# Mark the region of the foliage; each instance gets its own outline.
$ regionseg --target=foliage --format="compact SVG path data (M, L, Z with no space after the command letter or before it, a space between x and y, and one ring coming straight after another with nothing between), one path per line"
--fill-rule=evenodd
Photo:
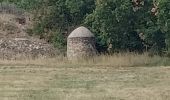
M91 14L87 16L85 20L85 24L95 33L97 37L97 41L99 49L106 51L107 48L111 49L111 51L120 51L124 50L129 51L136 51L140 52L145 50L150 51L155 54L162 54L165 50L166 45L165 41L166 37L165 31L162 31L162 25L159 24L159 20L163 20L158 18L158 13L159 15L158 9L157 7L159 3L155 2L153 2L153 0L134 1L133 3L128 0L106 0L108 1L97 0L96 3L96 7L95 11ZM143 34L141 38L140 34ZM167 4L166 6L163 7L167 7ZM163 21L167 22L166 20Z
M166 38L167 48L170 49L170 1L168 0L159 0L159 8L160 8L158 16L159 20L159 24L163 32L166 33Z
M128 0L106 0L108 1L97 0L96 3L96 8L94 12L88 16L87 17L85 20L85 24L89 27L90 27L92 31L96 34L97 38L98 44L99 49L104 49L106 50L110 45L113 47L109 47L113 50L124 50L133 51L140 50L143 48L142 44L142 40L140 39L138 34L136 28L135 29L136 19L137 19L133 10L133 7L130 1Z
M43 38L52 43L59 48L61 47L66 48L66 40L69 33L75 28L81 25L85 25L87 27L95 34L97 42L97 49L102 52L106 52L107 51L111 52L130 51L136 52L149 51L153 52L156 54L162 54L166 50L170 49L170 1L168 0L0 0L0 2L9 2L14 3L20 7L31 12L34 16L34 29L29 31L34 35L38 35Z
M49 0L44 2L43 5L40 7L41 8L36 10L35 22L34 33L40 35L44 38L48 39L51 43L52 42L62 41L59 39L63 38L63 43L53 43L56 44L63 44L59 46L62 47L66 48L66 38L71 31L76 27L81 24L86 15L87 14L91 12L92 12L93 6L93 0L81 0L77 1L73 0ZM52 37L50 36L54 36L53 38L49 38L47 37ZM57 32L59 34L54 34ZM58 36L55 36L56 35ZM56 38L57 37L59 38Z

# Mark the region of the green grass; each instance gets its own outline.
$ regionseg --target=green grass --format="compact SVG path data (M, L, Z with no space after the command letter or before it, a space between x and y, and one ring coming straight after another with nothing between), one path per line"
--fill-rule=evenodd
M169 58L161 58L157 57L153 58L147 58L148 62L142 60L145 56L132 57L128 56L132 59L128 61L129 57L123 56L123 61L120 61L121 56L113 57L106 57L102 56L92 60L76 63L78 62L69 62L62 58L48 59L31 60L21 61L0 61L0 100L170 100L170 75ZM148 64L148 66L143 66L141 62L145 62L144 65ZM141 61L136 62L137 59ZM125 62L124 65L120 63ZM130 67L126 66L129 64ZM117 59L115 63L115 58ZM166 65L168 66L161 66Z

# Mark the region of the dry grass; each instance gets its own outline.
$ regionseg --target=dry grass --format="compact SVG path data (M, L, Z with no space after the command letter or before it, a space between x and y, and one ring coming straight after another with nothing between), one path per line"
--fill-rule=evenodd
M15 65L42 65L47 66L64 65L86 65L103 66L120 67L126 67L149 66L158 66L162 65L163 66L170 65L169 61L170 59L170 58L163 57L157 56L150 57L147 53L142 54L126 53L122 53L124 54L117 53L119 54L109 55L102 55L94 57L89 59L76 61L68 61L66 57L62 56L60 56L53 58L40 57L37 59L32 59L28 57L29 58L24 57L23 59L17 60L0 60L1 65L2 64Z
M10 61L0 60L0 100L170 100L170 67L154 67L154 65L158 65L158 63L166 62L170 61L168 58L163 58L167 60L164 60L160 57L148 57L145 53L144 55L130 54L117 54L110 56L101 56L97 57L84 61L75 62L71 62L67 61L65 57L63 57L44 59L45 58L33 60L29 59L20 61ZM152 65L152 67L141 67L146 65ZM132 67L126 67L128 66L134 66ZM140 67L135 67L139 65ZM158 62L157 64L154 62Z

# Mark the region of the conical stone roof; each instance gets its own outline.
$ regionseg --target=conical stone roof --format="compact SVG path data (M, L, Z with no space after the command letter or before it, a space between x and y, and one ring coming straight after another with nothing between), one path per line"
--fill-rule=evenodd
M79 27L72 32L69 36L68 38L72 38L81 37L94 37L94 36L90 30L85 27L81 26L82 27Z

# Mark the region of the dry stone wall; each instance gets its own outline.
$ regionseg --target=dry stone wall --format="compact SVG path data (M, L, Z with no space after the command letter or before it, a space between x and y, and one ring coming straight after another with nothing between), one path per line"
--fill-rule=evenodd
M33 59L31 58L44 57L50 57L54 56L58 54L56 48L55 48L51 45L43 41L42 41L35 39L19 38L13 38L9 39L1 38L0 41L0 59L18 59L29 58Z
M68 39L67 48L67 55L69 60L75 60L85 58L91 57L95 55L96 55L95 42L95 38L93 37L78 37L74 38L70 38Z

